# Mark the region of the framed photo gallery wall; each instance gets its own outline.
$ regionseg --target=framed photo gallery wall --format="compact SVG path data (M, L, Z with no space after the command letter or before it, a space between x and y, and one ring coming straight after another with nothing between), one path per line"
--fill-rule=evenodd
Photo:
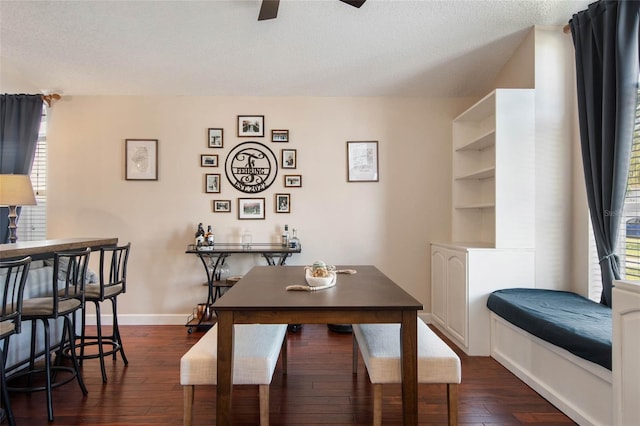
M229 175L229 164L237 163L236 159L230 158L241 145L253 144L262 146L264 152L273 152L272 159L276 167L282 171L282 188L297 188L302 187L302 176L298 174L284 174L287 169L298 169L297 149L281 148L278 157L276 149L266 147L270 143L287 145L290 141L290 133L288 129L279 128L270 130L266 128L264 115L236 115L236 138L266 138L266 142L234 140L225 141L225 132L223 127L211 127L206 129L206 147L212 150L208 152L200 154L199 163L201 168L223 168L230 183L224 188L246 192L247 197L240 196L233 199L211 199L212 213L231 213L235 208L238 220L265 220L267 205L273 202L273 213L291 213L291 193L277 192L273 194L273 198L253 197L268 188L268 186L261 191L253 192L246 191L233 184L233 175ZM204 194L218 194L223 195L222 186L228 184L222 182L224 173L211 173L207 171L204 175ZM253 162L249 159L244 160L248 168L254 167L265 167L257 156ZM219 149L224 149L226 144L228 149L224 151L215 151Z

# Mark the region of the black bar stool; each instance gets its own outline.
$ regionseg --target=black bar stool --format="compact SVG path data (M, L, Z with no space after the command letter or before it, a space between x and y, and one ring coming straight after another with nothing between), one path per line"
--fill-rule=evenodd
M115 361L118 351L125 365L129 365L124 351L118 325L117 312L117 296L126 292L126 286L127 266L131 243L122 246L102 248L100 254L99 284L90 283L85 286L85 303L93 302L96 313L96 335L86 335L86 308L82 312L82 319L81 334L78 338L80 343L75 346L79 351L78 360L99 358L103 382L107 382L105 363L105 357L112 356ZM110 300L112 307L112 334L103 337L100 304L106 300ZM84 351L91 346L97 346L97 353ZM109 346L109 350L104 351L104 346Z
M2 402L5 410L0 415L0 420L7 418L10 425L15 425L15 421L11 407L6 381L5 369L6 365L6 357L10 336L21 332L21 317L24 289L31 263L31 257L26 257L20 260L0 262L0 277L2 284L0 295L0 338L3 342L2 348L0 354L0 385L2 389Z
M12 375L7 379L12 382L24 376L28 378L26 387L9 386L10 390L23 392L46 391L48 415L49 422L54 421L52 397L52 390L71 381L76 379L84 395L88 393L82 377L75 351L75 335L74 313L84 308L84 292L90 248L84 250L54 253L54 259L51 295L44 297L31 298L23 300L22 315L22 321L31 321L31 353L28 367ZM55 320L60 317L64 317L64 323L60 348L65 347L67 336L71 351L72 367L61 365L62 357L57 355L55 365L51 364L51 351L50 320ZM36 353L37 321L42 323L44 331L44 354ZM33 376L44 374L45 378L45 385L32 384ZM34 361L44 355L44 367L36 367ZM59 381L57 375L61 372L65 373Z

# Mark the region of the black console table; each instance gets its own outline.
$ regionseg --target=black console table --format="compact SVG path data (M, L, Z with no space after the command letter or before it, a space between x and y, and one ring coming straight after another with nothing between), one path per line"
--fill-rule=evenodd
M200 259L204 267L207 279L208 292L206 306L212 305L218 297L222 296L222 288L231 286L220 280L219 271L224 264L226 258L233 254L259 254L264 258L269 266L282 266L292 254L301 252L301 247L295 248L284 247L280 244L266 243L253 243L249 244L231 243L217 243L212 246L203 246L189 245L185 253L197 255ZM204 315L199 319L193 314L184 326L189 327L188 332L192 333L193 327L212 326L216 320L206 320Z

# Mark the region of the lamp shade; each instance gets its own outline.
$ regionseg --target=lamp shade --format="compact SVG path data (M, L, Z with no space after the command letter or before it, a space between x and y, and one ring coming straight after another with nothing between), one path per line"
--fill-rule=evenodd
M11 174L0 174L0 206L15 206L36 205L36 201L29 175Z

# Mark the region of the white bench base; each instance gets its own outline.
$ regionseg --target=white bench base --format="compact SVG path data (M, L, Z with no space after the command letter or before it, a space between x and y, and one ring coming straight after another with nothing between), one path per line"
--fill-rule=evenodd
M353 324L353 373L357 375L357 356L359 347L370 379L373 385L374 403L373 424L379 426L382 422L382 384L387 383L401 383L400 336L400 324ZM447 385L447 397L449 425L457 425L458 385L461 381L461 365L460 360L456 353L429 328L422 320L418 319L418 383L438 383Z
M497 361L578 424L586 426L598 426L611 425L613 416L611 399L612 385L612 372L601 366L578 357L564 349L536 337L514 325L492 312L490 316L491 320L491 357Z
M283 373L286 374L287 359L286 340L287 325L282 324L239 324L234 326L234 352L233 385L258 385L259 389L260 419L260 425L265 426L269 425L269 386L282 348L282 357ZM184 407L183 422L185 426L191 426L193 418L193 404L196 385L217 385L217 323L181 358L180 367L180 382L183 387Z

